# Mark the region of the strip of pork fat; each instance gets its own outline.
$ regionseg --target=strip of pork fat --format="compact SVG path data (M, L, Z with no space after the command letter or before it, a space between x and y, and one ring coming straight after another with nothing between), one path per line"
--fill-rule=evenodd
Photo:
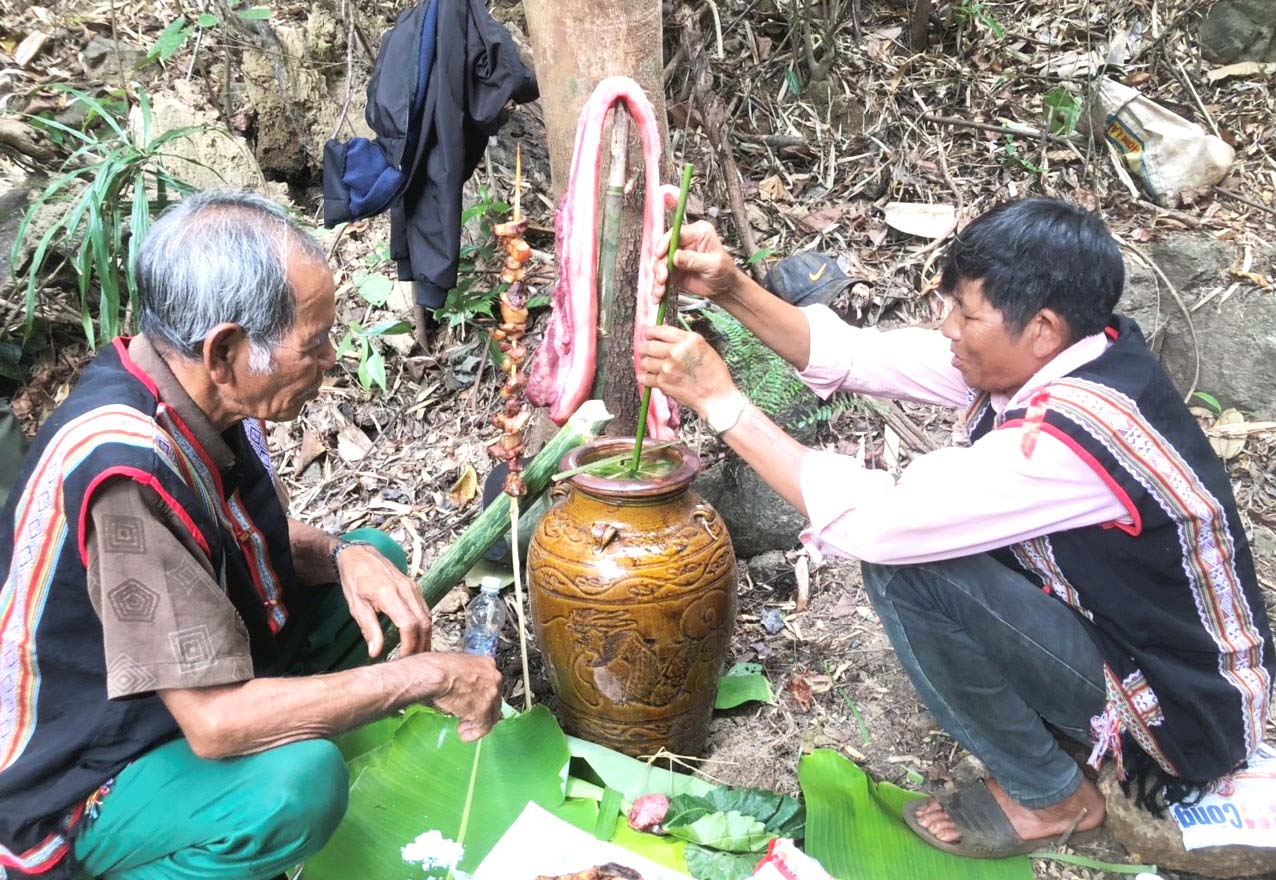
M637 83L628 77L612 77L601 81L584 107L579 120L571 173L555 222L558 278L552 297L553 312L543 342L531 360L526 395L534 405L548 407L551 419L559 425L565 423L590 393L596 368L598 304L596 300L598 251L598 205L604 121L613 107L623 101L638 131L645 162L644 204L634 329L634 366L638 373L637 347L645 327L653 323L657 306L653 298L655 246L664 233L665 190L659 180L661 144L653 107ZM653 388L648 415L648 435L662 441L674 439L677 411L671 400Z

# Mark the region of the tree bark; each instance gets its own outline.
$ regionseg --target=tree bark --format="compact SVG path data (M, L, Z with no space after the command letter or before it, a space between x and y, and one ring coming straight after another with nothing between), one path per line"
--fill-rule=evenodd
M669 180L668 132L663 87L663 50L660 0L523 0L539 87L550 154L554 199L561 198L570 173L577 123L581 109L598 82L612 75L626 75L638 82L652 103L662 136L662 179ZM615 296L607 309L606 347L598 362L595 385L613 418L607 426L608 435L633 435L640 400L632 363L634 304L642 220L642 155L635 136L631 134L628 178L638 183L625 197L617 243ZM610 165L610 150L604 149L604 163ZM604 135L604 144L610 144L610 125ZM609 179L606 167L601 180Z

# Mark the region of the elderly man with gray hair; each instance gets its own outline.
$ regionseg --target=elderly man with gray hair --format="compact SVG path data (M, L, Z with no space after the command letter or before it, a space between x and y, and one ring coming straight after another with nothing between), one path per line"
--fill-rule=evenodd
M460 736L468 741L484 735L499 716L500 679L492 659L430 652L430 615L412 581L372 544L344 541L287 517L264 441L262 422L294 419L333 366L334 283L321 247L274 205L254 195L218 192L190 197L165 213L145 238L137 255L139 336L111 341L36 436L0 522L0 876L151 878L270 878L321 848L344 814L348 778L339 752L327 738L415 703L429 703L459 717ZM360 635L372 657L385 646L378 613L402 632L401 657L392 662L328 673L352 662L335 633L342 627Z

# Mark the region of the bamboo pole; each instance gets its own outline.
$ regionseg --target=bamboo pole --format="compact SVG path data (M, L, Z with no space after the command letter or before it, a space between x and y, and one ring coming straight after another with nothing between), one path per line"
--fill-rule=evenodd
M600 247L598 302L599 300L596 370L593 388L593 397L601 399L605 391L607 356L612 339L624 328L616 327L614 304L617 284L617 267L629 149L629 116L622 104L617 104L612 114L612 135L608 184L604 197Z
M438 559L417 583L427 605L433 607L457 584L493 543L509 529L511 497L501 493L479 516L444 554ZM527 510L548 488L562 458L567 452L596 438L610 417L601 401L591 400L586 402L526 466L522 476L529 492L521 500L521 510ZM393 625L386 625L386 646L381 655L386 656L399 642L399 633Z

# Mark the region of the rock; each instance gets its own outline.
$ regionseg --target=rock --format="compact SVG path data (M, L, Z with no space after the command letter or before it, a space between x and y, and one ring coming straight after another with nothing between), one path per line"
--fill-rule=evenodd
M316 4L304 26L274 25L273 30L280 46L264 50L244 49L242 72L247 83L250 102L257 114L256 158L262 169L268 174L294 178L321 167L323 146L336 130L347 95L344 30L328 10ZM361 81L349 90L348 125L343 126L340 137L375 136L364 120L366 90ZM368 23L364 32L378 32L379 28Z
M146 51L138 47L100 35L94 37L82 51L80 55L80 60L87 78L103 80L121 75L121 65L125 76L145 61Z
M1243 282L1225 303L1215 299L1191 315L1199 340L1201 363L1197 389L1212 394L1225 404L1266 417L1276 416L1276 297ZM1194 366L1193 344L1183 314L1163 285L1151 271L1128 260L1126 292L1117 310L1138 321L1175 383L1184 391L1191 383ZM1189 307L1221 286L1226 287L1237 281L1228 271L1238 258L1230 245L1207 237L1178 234L1144 248L1173 282ZM1276 252L1267 258L1276 265Z
M769 551L792 549L798 542L798 536L807 520L766 485L752 469L736 456L731 455L703 471L692 485L695 491L721 514L731 536L736 557L749 559Z
M1098 785L1105 798L1107 814L1104 826L1129 852L1133 860L1157 865L1160 870L1168 869L1187 872L1210 878L1241 878L1271 875L1276 869L1276 849L1234 846L1209 847L1188 851L1183 846L1181 830L1169 815L1157 818L1142 810L1123 794L1110 762L1100 775Z
M792 584L794 568L787 558L784 552L780 550L772 550L748 557L747 566L750 577L754 582L774 586L786 580Z
M1245 61L1262 62L1276 62L1276 4L1268 0L1219 0L1210 10L1200 28L1199 37L1202 53L1206 60L1218 64L1228 64Z
M12 272L10 257L15 238L28 202L28 192L25 186L20 185L0 192L0 289L7 289Z
M230 188L260 191L270 189L247 143L230 132L221 122L217 114L206 106L206 102L193 83L177 78L169 89L153 94L152 136L186 127L199 127L203 129L169 142L164 151L171 157L165 160L166 166L174 176L200 189ZM134 128L140 127L140 117L136 116L130 121Z

